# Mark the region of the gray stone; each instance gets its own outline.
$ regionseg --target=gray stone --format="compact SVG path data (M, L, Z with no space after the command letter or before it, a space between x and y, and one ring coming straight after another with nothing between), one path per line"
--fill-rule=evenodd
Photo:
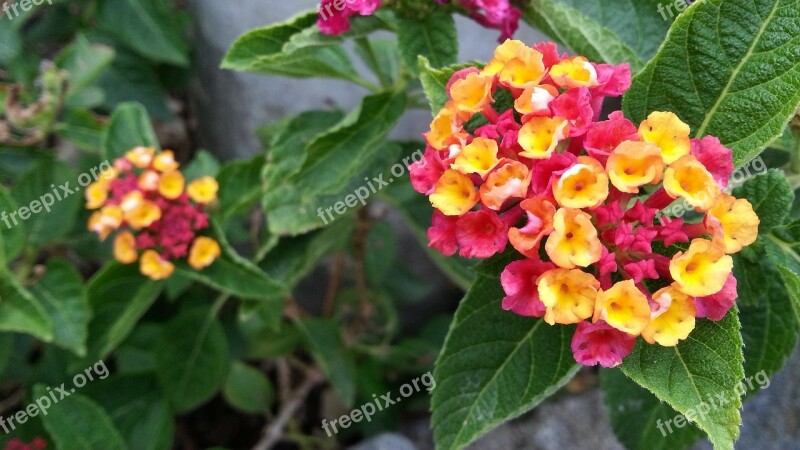
M348 448L350 450L418 450L409 439L399 434L391 433L384 433L363 442L356 446Z

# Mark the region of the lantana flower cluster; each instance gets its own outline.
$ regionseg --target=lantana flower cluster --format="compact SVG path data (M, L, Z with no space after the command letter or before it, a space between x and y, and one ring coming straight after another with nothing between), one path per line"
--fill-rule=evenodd
M90 217L87 228L104 240L112 233L116 233L113 243L114 258L124 264L132 264L138 261L141 273L153 280L169 279L175 268L173 261L188 257L188 264L198 271L212 264L221 254L220 245L212 238L197 234L209 226L208 214L204 211L207 205L216 200L218 185L214 177L203 177L187 183L172 152L168 150L157 153L153 147L138 147L127 152L125 156L114 161L113 167L86 189L86 208L96 210Z
M723 192L733 171L732 152L713 137L690 139L690 127L671 112L654 112L638 126L616 111L605 120L599 120L604 97L623 95L631 83L630 67L593 63L582 57L559 56L555 43L542 43L531 47L510 39L498 47L493 58L486 67L465 69L455 73L447 86L449 101L432 121L424 160L411 166L411 182L417 191L426 195L435 209L428 233L429 245L449 257L457 252L465 258L490 258L511 246L525 258L508 264L500 276L505 295L502 308L523 316L541 317L549 324L578 324L571 345L576 360L585 365L617 366L632 350L638 335L651 345L674 346L695 328L696 318L723 319L737 297L731 254L756 241L759 220L749 203ZM656 216L677 199L702 215L702 219L693 223Z

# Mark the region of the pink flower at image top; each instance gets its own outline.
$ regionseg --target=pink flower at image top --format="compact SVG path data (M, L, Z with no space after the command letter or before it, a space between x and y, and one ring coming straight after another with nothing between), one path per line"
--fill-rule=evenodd
M424 159L410 167L412 187L428 197L435 210L428 233L429 245L444 254L485 259L506 251L510 243L521 258L507 265L499 278L505 293L501 307L522 316L541 317L549 324L577 324L571 346L576 360L585 365L617 366L631 351L638 336L651 345L673 346L690 335L699 317L719 321L734 304L737 294L731 256L756 240L759 220L748 200L734 198L723 191L733 171L732 152L713 136L692 140L690 127L670 111L654 111L641 124L634 124L617 111L600 121L603 98L621 96L631 85L629 65L596 64L580 56L560 55L554 43L542 43L530 47L519 41L509 39L497 48L493 58L484 68L467 68L454 74L447 86L449 100L431 122ZM678 199L699 214L699 220L656 218L660 211Z

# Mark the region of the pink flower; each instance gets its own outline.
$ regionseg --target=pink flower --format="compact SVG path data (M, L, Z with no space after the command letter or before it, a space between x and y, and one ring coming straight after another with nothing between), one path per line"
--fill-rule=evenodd
M432 226L428 229L427 234L429 242L428 246L437 250L446 256L453 256L458 249L458 243L456 233L458 217L454 216L446 216L439 211L435 209L432 219Z
M707 136L702 139L691 139L691 154L696 157L701 164L709 171L720 186L726 187L734 169L732 154L732 150L722 145L718 138L713 136Z
M636 126L631 122L623 117L622 111L611 112L608 120L596 123L592 125L587 133L584 145L589 155L597 159L604 164L607 160L610 153L622 142L628 140L638 140L638 131Z
M319 7L317 24L321 32L328 35L338 35L346 32L350 30L350 24L349 17L356 15L368 16L374 13L380 6L382 0L322 0Z
M412 163L409 167L410 178L413 188L418 192L425 195L429 195L433 193L435 185L444 172L445 168L438 151L428 145L422 159L416 162Z
M718 321L725 317L727 313L734 304L738 296L737 291L737 281L732 272L719 292L710 296L695 298L696 309L698 318L707 318L714 321Z
M555 268L554 264L537 260L526 259L510 263L501 274L501 283L506 294L503 299L502 306L504 310L513 312L521 316L540 317L545 314L545 307L539 298L537 283L540 276L547 271Z
M567 119L570 124L570 137L574 137L584 135L587 131L593 120L594 114L591 103L591 94L588 88L571 89L560 95L550 103L550 108L554 115Z
M587 366L593 366L597 364L607 368L615 367L622 363L623 358L630 354L635 344L635 337L614 328L602 320L595 323L584 321L578 324L571 343L571 347L576 361Z
M497 216L492 210L483 209L479 211L470 211L458 219L456 235L460 249L460 256L468 258L487 258L503 251L508 241L508 225Z

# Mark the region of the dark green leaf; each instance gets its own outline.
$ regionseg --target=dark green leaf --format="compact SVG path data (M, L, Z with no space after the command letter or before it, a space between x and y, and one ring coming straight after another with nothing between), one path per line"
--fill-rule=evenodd
M408 69L415 75L419 73L418 56L425 57L433 67L442 67L456 63L458 55L458 38L454 20L450 13L441 10L437 10L420 19L412 18L400 18L398 22L397 37L399 51Z
M141 146L160 148L146 110L140 103L126 103L118 106L112 114L110 122L103 139L104 156L110 161L117 159L133 148Z
M0 233L0 242L2 242L2 246L0 246L0 268L4 268L8 263L13 261L21 252L25 243L25 236L23 228L19 226L14 226L8 215L17 210L17 206L13 199L5 187L0 186L0 216L2 233Z
M69 73L67 96L65 101L67 106L92 107L98 106L93 103L87 104L84 92L89 89L101 74L111 63L114 58L114 49L98 44L91 44L84 36L79 35L72 44L62 50L57 56L55 60L56 65Z
M298 328L303 334L314 358L338 394L342 402L348 406L353 406L356 393L356 370L352 355L345 347L341 335L341 328L334 320L318 319L308 319L297 322Z
M758 175L748 180L741 186L734 190L733 195L739 198L747 199L760 219L759 234L762 235L770 232L773 228L783 224L788 215L794 200L794 194L784 174L780 170L771 169L767 173Z
M29 334L45 342L51 342L54 336L53 323L46 310L39 300L21 286L17 280L3 268L0 272L0 331L9 331Z
M70 350L79 356L84 356L86 352L86 342L90 317L91 313L86 290L80 273L70 264L64 260L52 259L47 262L45 275L31 290L47 311L54 324L54 344Z
M47 414L42 416L42 420L50 436L59 450L123 450L127 449L125 442L120 433L105 410L93 401L82 395L73 393L66 398L62 399L47 410ZM34 389L34 397L39 398L49 397L48 392L43 385L37 385Z
M223 389L223 394L227 402L236 408L247 413L265 413L270 409L274 396L274 390L271 383L264 373L248 365L236 360L232 365Z

